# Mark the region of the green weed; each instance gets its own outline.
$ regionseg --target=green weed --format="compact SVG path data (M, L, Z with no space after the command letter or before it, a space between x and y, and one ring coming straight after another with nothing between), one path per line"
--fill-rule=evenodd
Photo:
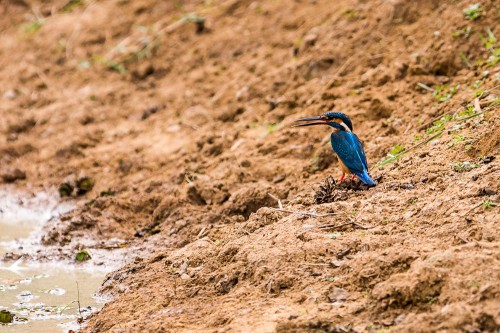
M479 89L483 83L483 81L481 80L476 80L471 86L472 89Z
M487 200L482 203L483 207L488 208L486 209L490 209L497 206L497 203L494 202L490 200Z
M471 27L467 27L467 28L454 31L453 33L452 31L451 37L454 39L456 39L463 36L464 38L468 38L471 34L472 33L472 29Z
M44 20L42 19L36 19L35 21L28 23L24 24L22 27L23 32L27 33L28 34L34 34L39 30L40 30L44 23Z
M467 161L463 162L449 163L453 171L461 173L462 172L467 172L472 170L480 166L482 164L478 163L471 163Z
M475 114L476 111L474 107L475 106L469 105L464 109L465 110L459 111L457 115L460 117L465 117L470 116L474 114Z
M464 14L466 19L472 21L476 20L481 17L482 13L482 9L479 4L474 4L463 10Z
M497 45L498 41L494 35L490 28L485 28L487 37L480 35L480 39L481 39L485 47L491 54L486 60L480 60L477 62L479 66L480 65L486 64L487 67L491 67L496 65L500 60L500 49Z
M69 0L66 5L63 6L61 10L61 11L66 12L70 12L74 10L77 7L83 4L83 1L81 0Z
M270 134L276 131L278 127L279 123L272 123L267 125L267 130L268 134Z
M405 147L401 145L397 145L395 146L391 149L390 154L394 156L395 155L396 155L405 150Z
M462 135L453 135L452 138L453 142L457 143L464 142L466 141L466 137L465 139Z
M447 85L438 85L434 91L433 94L435 100L441 103L446 101L450 99L455 95L459 88L459 85L452 86L450 87Z
M444 130L445 126L445 124L449 121L453 119L454 118L450 115L443 115L442 118L434 122L432 126L427 129L426 130L426 134L433 134Z
M75 259L80 262L86 261L92 258L88 251L84 250L82 250L76 253Z
M467 57L463 51L462 53L461 51L460 56L462 60L467 66L468 68L472 68L473 66L471 62L467 59Z

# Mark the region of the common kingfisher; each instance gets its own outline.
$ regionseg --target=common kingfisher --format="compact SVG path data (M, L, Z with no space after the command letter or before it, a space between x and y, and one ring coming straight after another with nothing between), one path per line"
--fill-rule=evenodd
M377 185L368 173L368 165L365 153L362 145L357 135L353 133L353 128L351 119L345 114L340 112L327 112L320 116L299 119L293 122L304 122L309 121L309 123L296 125L292 127L323 125L327 125L333 127L333 132L331 135L331 145L333 150L337 155L342 171L342 175L338 182L343 182L346 174L351 174L353 180L356 176L365 184L371 186Z

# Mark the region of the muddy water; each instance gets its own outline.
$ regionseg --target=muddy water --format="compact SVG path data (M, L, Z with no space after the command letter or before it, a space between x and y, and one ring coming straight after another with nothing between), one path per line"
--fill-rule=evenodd
M55 262L41 263L20 260L16 263L0 261L0 310L7 310L15 314L17 320L12 324L0 326L0 332L32 332L57 333L66 332L70 329L78 329L77 320L79 316L85 316L102 307L104 300L94 296L95 291L99 288L107 272L105 267L96 266L91 263ZM58 200L57 195L44 192L36 195L16 192L11 188L0 188L0 257L7 252L21 253L28 252L32 246L43 251L38 242L40 229L45 222L74 207L70 203L61 204Z

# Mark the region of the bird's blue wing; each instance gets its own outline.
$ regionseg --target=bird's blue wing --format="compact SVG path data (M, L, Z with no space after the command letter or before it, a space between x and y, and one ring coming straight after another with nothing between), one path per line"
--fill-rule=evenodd
M352 143L357 149L357 151L366 170L368 170L368 166L367 159L365 154L364 149L361 142L355 133L348 133L346 134L352 134L348 136L352 139Z
M331 144L333 149L338 156L345 165L354 173L362 173L367 170L366 163L366 157L364 153L360 142L356 135L350 132L341 131L337 133L332 133L331 138Z

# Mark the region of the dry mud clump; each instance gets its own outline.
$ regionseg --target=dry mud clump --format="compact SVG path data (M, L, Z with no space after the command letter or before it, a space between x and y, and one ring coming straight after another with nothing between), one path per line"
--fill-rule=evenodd
M0 3L0 78L2 118L0 124L0 181L20 185L59 187L70 179L89 179L93 186L78 194L70 190L69 199L79 203L79 208L47 224L41 243L67 249L107 247L111 243L132 248L129 264L108 276L101 290L114 298L87 322L83 332L495 332L500 328L499 185L499 95L498 28L498 5L493 1L480 2L480 12L463 14L472 3L464 1L357 1L353 0L283 1L130 1L112 0L93 2L8 1ZM338 165L328 146L328 129L290 129L291 121L333 109L349 113L372 166L385 161L371 171L379 185L368 190L355 181L336 185L329 176L338 177ZM401 151L403 145L407 153L392 161Z

